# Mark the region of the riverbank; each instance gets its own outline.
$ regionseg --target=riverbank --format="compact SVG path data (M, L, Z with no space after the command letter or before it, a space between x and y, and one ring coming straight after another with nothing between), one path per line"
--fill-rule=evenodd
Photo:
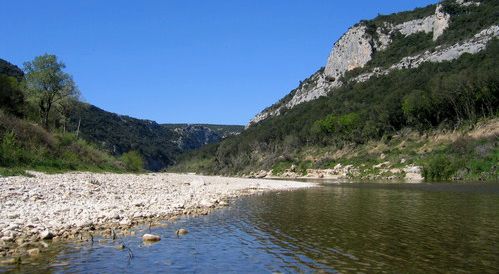
M125 233L135 225L170 219L184 214L206 214L215 208L228 205L228 200L239 196L274 190L288 190L312 186L316 184L290 181L235 178L162 173L155 173L139 175L126 174L71 173L50 175L32 172L30 177L0 177L0 257L10 258L5 262L15 262L14 258L31 255L35 256L50 244L50 241L58 241L66 239L90 239L96 234L111 234L111 229Z
M403 130L392 136L387 137L382 140L372 141L359 145L344 146L340 148L320 147L313 146L300 149L285 157L279 156L277 162L270 167L260 166L254 168L252 172L243 173L243 176L253 178L313 179L323 179L371 181L403 181L411 183L426 181L483 181L496 182L499 178L499 169L497 165L499 153L498 139L499 135L499 119L495 118L455 130L439 130L423 133L407 130Z
M409 165L401 167L393 167L389 161L388 161L368 167L365 165L358 167L351 165L346 165L338 164L331 168L325 169L306 169L305 171L301 171L294 165L280 173L275 174L272 170L267 171L263 170L255 173L251 173L244 177L249 178L283 179L298 179L302 180L311 179L320 179L342 181L356 180L373 181L380 180L401 182L414 183L420 183L424 181L423 175L422 173L423 167L414 165ZM365 174L368 174L368 176L361 177Z

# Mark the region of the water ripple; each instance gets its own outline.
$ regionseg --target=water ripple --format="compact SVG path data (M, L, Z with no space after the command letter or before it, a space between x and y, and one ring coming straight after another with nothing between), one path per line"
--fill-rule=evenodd
M136 273L178 272L205 273L270 273L274 272L333 273L399 273L458 272L499 273L499 185L421 185L417 186L391 185L344 185L279 193L270 193L241 199L229 208L221 210L207 216L192 218L183 218L165 228L153 228L152 232L162 236L162 241L152 245L144 245L138 236L124 239L136 256L130 261L127 253L113 249L116 243L108 242L92 245L66 245L54 247L49 256L43 256L34 266L28 263L16 269L2 269L14 272L29 272ZM177 238L173 232L180 227L186 228L191 232L183 237Z

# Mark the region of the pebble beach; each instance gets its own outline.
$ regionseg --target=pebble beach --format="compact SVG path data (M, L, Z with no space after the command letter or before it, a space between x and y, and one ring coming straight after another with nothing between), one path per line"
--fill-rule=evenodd
M170 219L187 214L205 214L218 207L227 206L232 198L266 191L287 190L316 186L312 183L262 179L250 179L163 173L138 174L116 174L72 173L48 175L40 173L31 172L29 177L0 177L0 257L22 256L37 253L53 241L78 237L111 229L127 229L139 224L154 220Z

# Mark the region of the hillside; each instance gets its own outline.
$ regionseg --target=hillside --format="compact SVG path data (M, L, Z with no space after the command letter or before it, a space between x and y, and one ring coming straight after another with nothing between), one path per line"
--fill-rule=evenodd
M420 169L427 180L452 179L497 179L498 147L496 130L483 135L471 133L479 125L496 128L499 107L499 60L499 41L499 2L486 0L481 1L447 1L412 11L380 16L372 20L361 21L346 32L334 45L325 67L320 69L282 99L256 116L242 134L185 156L174 170L246 175L250 174L302 176L320 170L331 170L351 178L404 177L408 172L402 170ZM446 136L452 131L456 135L435 147L430 136Z
M24 169L33 169L47 171L83 170L106 171L139 171L143 168L153 171L158 171L175 163L175 159L182 153L210 144L218 142L227 137L239 134L244 126L169 124L162 125L152 121L136 119L131 117L111 113L80 101L75 88L75 96L64 96L48 91L28 90L28 76L18 67L0 58L0 153L0 174L15 174L22 173ZM70 76L59 70L58 76L68 77L57 83L73 83ZM45 116L39 116L52 104L53 110ZM39 57L44 60L56 60L54 56L47 55ZM55 61L50 64L64 69L64 64ZM45 72L41 70L35 75L40 75ZM53 79L53 75L42 79ZM48 105L48 99L54 100Z
M229 136L238 134L243 130L243 126L171 124L159 124L153 121L138 119L105 111L92 105L82 103L71 113L69 131L76 132L80 123L79 133L82 138L99 146L114 155L118 156L131 150L136 150L144 157L146 170L158 171L175 163L175 158L181 153L202 147L203 145L215 143Z
M24 72L18 67L12 64L5 60L1 59L0 60L0 74L6 76L13 77L17 79L19 81L23 78L24 74Z

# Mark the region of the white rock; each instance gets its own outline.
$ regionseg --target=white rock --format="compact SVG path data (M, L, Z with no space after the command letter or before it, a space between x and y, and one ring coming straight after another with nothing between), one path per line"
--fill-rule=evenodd
M419 166L406 166L408 167L404 168L404 172L407 173L421 173L421 167Z
M53 238L54 237L53 233L47 230L44 231L40 233L40 238L43 240L49 240Z
M204 199L199 202L199 206L202 207L209 208L214 206L215 205L211 202L205 199Z

